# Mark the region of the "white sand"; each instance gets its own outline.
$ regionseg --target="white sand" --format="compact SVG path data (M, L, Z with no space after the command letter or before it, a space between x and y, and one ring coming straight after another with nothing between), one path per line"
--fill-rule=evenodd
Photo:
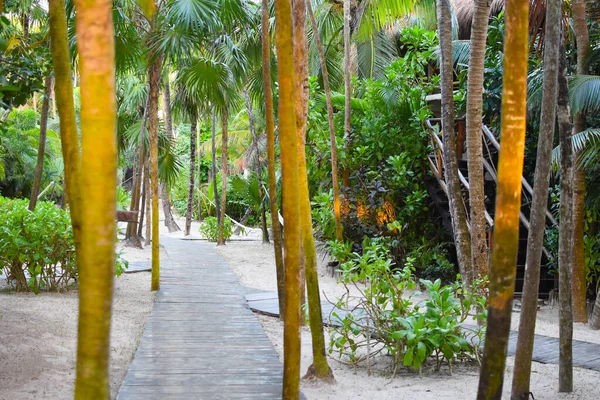
M27 399L71 399L73 395L77 334L78 294L76 289L64 294L50 293L32 294L0 293L0 399L14 400ZM113 399L125 376L151 310L155 295L150 290L151 273L147 272L125 274L115 279L110 350L110 386ZM125 256L130 262L149 258L149 249L132 251L136 256Z
M416 398L420 400L435 399L462 399L475 398L477 389L479 369L477 365L458 365L451 376L447 367L438 373L427 369L420 375L402 368L397 377L392 380L389 358L378 357L373 376L367 376L366 368L359 368L355 375L353 368L332 359L329 360L337 382L334 386L312 382L302 382L302 390L308 399L375 399L379 400ZM238 277L242 285L256 289L276 291L276 278L272 245L264 245L259 241L247 242L233 241L216 249L227 261ZM574 375L575 392L571 394L557 394L558 366L533 363L531 389L537 399L599 399L598 385L600 373L593 371L576 368ZM558 337L558 308L541 307L535 333L544 335ZM283 355L283 327L278 319L265 316L259 316L269 338L282 359ZM331 300L344 293L344 288L328 275L325 267L328 260L320 258L318 268L321 291L326 293ZM302 330L302 372L306 371L312 361L310 331L305 326ZM585 324L575 324L574 339L600 343L600 332L591 330ZM509 358L503 396L509 397L513 358ZM513 313L513 330L518 327L519 313Z

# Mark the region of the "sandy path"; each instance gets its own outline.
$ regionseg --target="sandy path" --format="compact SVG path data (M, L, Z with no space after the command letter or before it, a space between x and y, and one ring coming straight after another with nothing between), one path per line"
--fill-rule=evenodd
M302 382L302 390L308 399L324 400L335 399L370 399L377 400L417 398L421 400L436 399L464 399L475 398L478 381L478 365L461 365L456 367L452 376L447 368L438 373L425 369L422 375L402 370L396 379L391 380L390 362L386 357L379 357L375 366L373 376L367 376L366 368L359 368L355 375L353 368L331 359L330 364L334 372L337 383L332 386L311 382ZM264 245L259 241L249 242L234 241L216 249L229 263L242 285L258 289L276 291L276 280L272 245ZM580 369L575 369L574 378L575 393L569 394L557 394L558 366L533 363L533 368L531 389L537 399L598 399L599 372ZM535 333L544 335L558 337L558 308L543 307L540 311ZM283 356L283 326L278 319L265 316L259 316L266 332L281 357ZM318 269L320 281L320 289L332 298L344 292L344 288L326 273L326 260L320 258ZM302 330L302 372L306 371L312 361L310 331L305 326ZM591 330L585 324L575 324L574 339L600 343L600 332ZM513 358L509 358L505 386L505 396L509 398ZM518 327L519 313L513 313L513 330Z

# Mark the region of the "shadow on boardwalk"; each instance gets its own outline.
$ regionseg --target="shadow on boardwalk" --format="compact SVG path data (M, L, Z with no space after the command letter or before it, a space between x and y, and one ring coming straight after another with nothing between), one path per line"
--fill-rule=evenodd
M162 264L161 287L132 363L117 396L120 400L155 399L281 399L282 365L259 321L247 307L245 297L246 291L239 284L236 277L223 258L217 255L212 244L161 237L169 259Z

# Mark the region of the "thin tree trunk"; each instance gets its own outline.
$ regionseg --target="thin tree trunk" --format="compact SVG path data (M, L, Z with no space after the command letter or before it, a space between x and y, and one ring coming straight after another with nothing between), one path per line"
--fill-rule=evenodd
M186 215L185 236L189 236L190 234L192 218L193 199L194 195L195 171L196 142L197 130L197 119L194 115L191 119L190 138L190 174L187 206Z
M300 323L301 319L300 296L300 267L302 262L298 174L298 144L296 132L295 98L294 93L295 87L293 48L293 36L292 9L290 0L275 0L276 26L276 48L278 59L279 104L279 125L282 171L284 227L285 239L285 288L286 296L284 326L284 366L282 399L295 400L299 399L300 357Z
M590 316L589 324L590 328L596 330L600 329L600 290L598 290L592 313Z
M48 76L45 83L46 88L45 95L42 105L42 109L40 119L40 129L38 149L35 173L30 196L29 209L31 212L35 209L41 184L42 178L44 161L46 149L46 138L49 107L49 103L50 87L52 83L52 77Z
M557 111L558 115L561 159L560 168L561 175L560 184L560 213L559 246L559 332L560 341L559 362L559 392L573 392L573 366L572 353L573 319L571 279L573 256L573 165L572 126L570 122L569 95L566 67L566 56L564 50L564 45L561 44L561 50L559 79L558 106Z
M277 280L278 300L281 319L283 319L285 314L285 274L283 260L281 227L278 216L276 176L275 167L275 149L274 116L271 80L271 49L269 27L269 11L268 0L262 0L261 27L262 51L263 93L264 91L267 146L267 160L269 195L269 201L271 216Z
M215 209L215 214L218 221L220 221L220 209L217 180L216 163L216 113L213 105L212 120L212 162L211 169L213 185L213 189Z
M346 140L349 141L351 134L351 100L352 92L351 77L352 73L351 64L351 29L350 25L351 13L351 0L343 0L343 31L344 53L344 76L345 98L344 129ZM315 34L318 35L318 30Z
M300 225L304 266L304 278L306 282L308 294L309 318L311 330L313 363L309 368L306 377L322 379L333 383L333 373L327 362L325 347L319 286L317 268L317 259L312 222L305 153L306 124L308 112L308 65L306 28L306 0L295 0L293 4L294 43L295 89L296 130L298 157L297 171L298 175L299 199ZM301 294L301 305L305 301ZM304 281L300 283L302 290Z
M444 162L445 178L447 183L451 217L460 272L464 279L469 282L473 275L473 271L471 259L471 244L470 237L458 174L457 158L455 142L453 86L451 17L449 0L437 0L438 27L439 31L441 55L441 70L440 75L442 103L442 126L444 146Z
M333 109L329 79L325 55L315 18L310 1L306 1L307 9L313 31L313 35L319 56L323 79L324 90L325 94L328 117L328 122L330 137L332 176L332 185L334 201L335 236L337 241L343 241L343 230L341 222L341 205L339 191L338 171L337 160L337 148L334 119Z
M151 230L152 224L152 220L156 217L152 214L151 203L152 197L149 172L149 165L148 161L145 166L144 174L149 177L145 179L145 187L146 185L145 194L145 218L146 216L145 225L145 236L144 245L145 247L151 244L152 234Z
M93 2L76 0L76 31L81 79L81 107L80 116L82 135L82 166L81 203L86 205L82 210L81 243L78 256L79 280L79 302L78 339L75 390L75 399L106 399L110 396L109 375L110 333L116 234L116 176L117 168L115 70L114 55L114 36L112 16L112 2L108 0L97 0Z
M146 200L148 196L149 192L149 177L146 157L145 155L141 162L142 163L141 167L143 176L142 180L143 184L141 192L141 202L140 211L138 216L137 235L141 240L143 234L144 220L145 214L147 201Z
M512 310L519 239L519 216L521 204L522 177L526 123L527 66L528 50L528 24L529 2L520 0L507 0L505 7L504 75L503 80L501 131L501 147L499 157L495 221L492 249L489 289L488 323L477 397L478 400L501 399Z
M252 138L256 158L254 161L255 172L258 182L258 196L260 200L259 209L256 211L260 214L263 240L263 243L269 243L269 238L263 204L263 191L262 186L260 156L258 138L255 127L254 115L251 100L247 90L244 86L243 91L244 99L249 121L249 128Z
M537 309L543 242L546 223L546 214L550 177L551 161L556 115L556 101L558 93L558 69L560 41L561 13L561 0L547 0L544 51L544 72L543 91L533 192L530 217L530 227L528 232L525 279L524 283L521 316L519 323L518 338L513 375L511 399L516 400L525 400L529 399L531 368Z
M56 119L57 117L56 96L55 95L55 84L54 80L51 80L50 85L51 90L50 91L50 99L52 107L52 113L53 119Z
M152 239L152 275L151 290L158 290L160 286L159 230L158 205L158 188L159 184L158 179L158 102L160 81L162 62L162 56L156 56L149 70L149 81L148 124L148 130L150 138L150 146L149 157L151 186L152 208Z
M226 98L224 108L221 113L222 135L222 169L221 167L222 180L221 197L218 239L217 245L220 246L225 245L224 228L224 223L226 216L226 204L227 186L228 164L228 113L227 104L228 100Z
M165 225L168 229L169 233L175 232L181 230L174 218L171 209L171 202L168 195L167 187L165 183L161 183L159 188L160 198L163 207L164 221ZM165 120L165 128L167 136L172 143L174 142L171 108L170 83L169 83L168 74L163 84L163 101Z
M574 174L574 223L573 278L572 283L574 322L587 322L586 272L584 239L585 231L585 170L576 167ZM589 74L589 69L586 64L590 49L590 43L585 0L573 0L571 6L577 50L577 74ZM584 113L578 113L573 117L574 127L574 134L581 132L586 129L586 117Z
M487 36L488 21L490 12L490 0L476 0L474 6L468 74L467 91L466 126L469 181L470 231L472 258L473 278L487 276L489 272L488 263L488 252L486 228L483 157L482 140L482 116L483 98L484 66Z
M65 5L65 0L54 0L48 3L49 27L51 42L50 48L52 55L54 75L56 83L56 93L58 111L60 118L60 131L62 152L64 163L65 185L68 201L70 205L71 222L73 230L76 254L80 254L81 232L81 162L79 136L77 129L71 75L70 55L69 51Z

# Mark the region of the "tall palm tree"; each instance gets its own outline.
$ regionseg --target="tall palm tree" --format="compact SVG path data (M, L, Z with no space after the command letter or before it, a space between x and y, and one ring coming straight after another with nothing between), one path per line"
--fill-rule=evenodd
M165 124L165 129L167 136L171 142L174 140L173 129L173 125L171 111L171 104L170 83L168 73L167 73L163 83L163 105ZM165 225L170 232L180 231L181 230L174 219L171 210L171 203L168 195L166 182L162 182L160 188L160 197L163 207L163 213L165 217Z
M518 248L519 222L526 122L527 69L528 47L528 22L529 2L515 0L507 0L505 10L504 76L503 83L501 129L501 139L503 144L500 151L498 170L498 184L496 202L496 215L493 239L489 288L488 326L486 332L485 343L477 399L501 399L512 308Z
M116 233L116 168L117 164L116 117L114 38L112 15L112 2L108 0L99 0L92 2L85 0L76 0L77 41L81 81L81 123L82 133L81 200L85 207L82 211L81 228L81 243L78 256L79 276L79 313L77 359L75 390L75 399L108 398L110 394L108 377L109 345Z
M544 235L546 223L546 215L550 177L552 149L556 116L556 101L558 93L558 68L560 53L561 4L560 0L547 0L544 52L544 82L540 121L532 203L530 217L530 227L528 231L525 280L524 282L521 317L519 323L519 331L512 387L512 400L525 400L529 397L531 368L539 288L539 284Z

